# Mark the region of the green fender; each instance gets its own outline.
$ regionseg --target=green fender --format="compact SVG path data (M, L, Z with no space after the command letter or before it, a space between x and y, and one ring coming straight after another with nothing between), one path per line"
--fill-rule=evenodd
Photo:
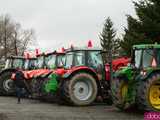
M135 89L134 91L135 86L134 75L134 71L131 66L125 66L127 67L123 67L119 70L115 72L114 77L114 78L125 78L124 81L128 83L128 88L127 95L125 97L125 101L128 103L130 103L130 106L135 100ZM117 79L113 79L115 80ZM112 89L114 89L113 87Z
M43 86L43 91L47 93L55 93L56 92L58 88L57 75L56 74L53 74L49 75L48 79L50 80L47 80Z
M125 77L128 79L126 80L131 80L133 76L133 72L131 67L129 66L125 67L123 67L119 70L114 73L114 78L119 77Z

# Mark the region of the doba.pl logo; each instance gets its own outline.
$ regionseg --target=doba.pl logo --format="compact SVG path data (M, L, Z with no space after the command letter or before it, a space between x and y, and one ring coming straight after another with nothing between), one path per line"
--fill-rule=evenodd
M160 120L160 112L146 112L144 115L144 120Z

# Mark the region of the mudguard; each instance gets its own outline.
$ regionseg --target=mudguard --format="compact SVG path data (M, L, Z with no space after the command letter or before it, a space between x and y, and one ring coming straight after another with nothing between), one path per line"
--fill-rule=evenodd
M114 77L114 78L119 77L124 77L128 79L126 80L131 80L133 76L133 74L132 67L128 66L127 67L123 67L123 68L115 72Z
M63 74L62 78L64 79L68 78L78 72L87 72L93 75L95 75L93 76L97 78L98 81L99 79L95 70L85 66L76 66L74 67L70 68L72 69L66 70L65 74Z
M57 91L58 87L57 76L55 74L51 74L48 76L48 80L45 82L44 83L42 87L42 90L46 93L52 93L53 94Z
M5 69L0 72L0 76L4 73L9 71L10 72L16 72L18 70L13 68L7 68L9 69Z

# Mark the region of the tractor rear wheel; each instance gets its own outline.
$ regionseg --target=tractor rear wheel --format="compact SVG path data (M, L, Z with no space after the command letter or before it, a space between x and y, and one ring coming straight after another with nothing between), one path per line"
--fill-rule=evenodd
M124 77L120 77L122 78L117 78L112 81L111 86L112 97L114 105L118 108L122 110L123 110L127 109L125 108L126 104L125 100L126 102L126 98L128 91L128 83L126 82L126 78Z
M89 105L96 99L97 95L97 85L96 81L90 74L84 73L80 73L75 75L69 80L65 81L62 90L63 88L64 95L64 99L69 103L73 105L82 106Z
M138 108L144 111L160 111L160 73L154 73L156 74L152 74L148 79L147 77L146 81L141 81L138 87L137 96L137 101L136 101L138 105L136 106L140 107Z
M3 95L14 95L15 93L15 87L13 79L12 81L11 78L13 72L9 71L7 71L3 73L0 77L0 94Z

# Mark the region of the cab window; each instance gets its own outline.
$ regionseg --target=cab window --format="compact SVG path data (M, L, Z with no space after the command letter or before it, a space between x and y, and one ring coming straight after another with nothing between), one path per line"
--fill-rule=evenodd
M91 67L96 68L100 65L103 65L103 62L101 54L100 55L99 51L90 51L88 54L88 65Z
M74 60L75 66L78 66L85 65L85 56L83 51L78 51L80 52L75 52L75 55Z

